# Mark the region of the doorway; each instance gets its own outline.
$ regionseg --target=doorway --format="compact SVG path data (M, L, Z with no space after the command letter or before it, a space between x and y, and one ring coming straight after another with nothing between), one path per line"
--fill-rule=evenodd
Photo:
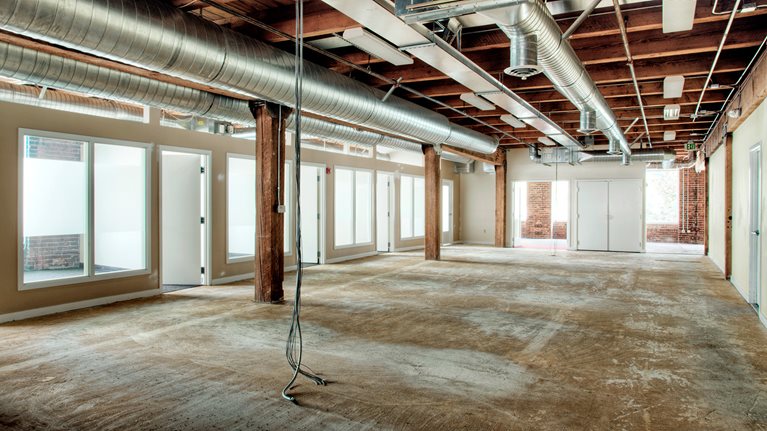
M210 161L210 152L197 150L171 147L160 147L160 171L161 253L160 272L163 291L167 292L209 283L208 276L209 261L208 246L210 239L209 221L210 217L208 168Z
M443 180L442 184L441 203L442 208L441 213L442 243L444 245L448 245L454 243L453 228L453 180Z
M394 198L393 191L393 175L389 173L379 173L377 174L376 193L376 250L379 252L388 252L392 251L391 249L393 229L393 221L391 215L393 211Z
M761 301L760 282L761 266L760 262L761 258L760 245L761 192L761 142L750 149L750 202L749 206L750 210L749 259L749 302L758 310Z
M301 163L300 199L301 217L302 264L307 265L316 265L322 263L323 225L323 205L324 178L325 166L306 163Z

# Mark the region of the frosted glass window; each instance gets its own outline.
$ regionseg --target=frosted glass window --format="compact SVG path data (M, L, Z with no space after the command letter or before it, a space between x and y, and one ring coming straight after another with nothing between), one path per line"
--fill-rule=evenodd
M95 143L93 152L94 164L94 210L95 270L96 274L133 270L147 269L146 193L147 187L146 176L146 149L135 147Z
M355 194L354 183L354 170L336 168L335 173L335 192L334 190L335 209L334 213L335 217L334 229L335 233L335 246L341 246L350 245L354 244L354 198Z
M450 186L446 184L442 184L442 194L441 198L442 212L441 218L442 232L446 233L450 231L450 197Z
M372 242L372 173L364 171L355 171L355 243L360 244Z
M552 202L551 206L552 210L552 222L567 222L569 218L569 185L568 181L556 181L552 183L552 192L551 196Z
M409 238L413 237L413 178L408 176L402 176L400 180L400 232L401 238Z
M666 170L656 169L646 171L646 224L673 224L675 225L679 223L679 171L675 169L668 169Z
M291 237L291 229L294 223L291 218L292 212L292 190L291 185L293 182L291 164L287 161L284 166L285 173L284 190L284 196L283 203L285 207L284 220L284 229L283 236L284 244L283 248L285 254L289 254L292 250Z
M227 259L250 258L255 255L256 201L255 189L256 175L256 163L254 157L231 155L227 155Z
M21 288L38 288L87 281L106 274L121 273L125 276L148 272L149 250L148 238L149 224L149 205L147 200L149 185L148 159L150 146L44 132L22 131L21 150L22 215L21 238L22 258L19 269L23 274Z
M420 237L424 236L425 224L425 186L423 178L414 178L413 183L413 233L414 237Z

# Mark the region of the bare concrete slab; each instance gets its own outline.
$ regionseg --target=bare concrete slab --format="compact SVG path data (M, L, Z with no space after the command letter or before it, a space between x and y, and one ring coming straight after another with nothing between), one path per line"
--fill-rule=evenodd
M294 391L301 404L297 406L282 400L278 393L291 374L283 356L291 304L269 305L252 303L253 285L193 288L135 301L0 326L0 429L322 430L450 429L545 430L596 429L624 430L767 430L767 332L751 309L706 258L700 256L557 252L455 246L443 249L443 261L426 263L419 253L402 253L307 269L304 290L305 363L332 383L323 388L300 379ZM292 277L287 277L286 297L292 297Z

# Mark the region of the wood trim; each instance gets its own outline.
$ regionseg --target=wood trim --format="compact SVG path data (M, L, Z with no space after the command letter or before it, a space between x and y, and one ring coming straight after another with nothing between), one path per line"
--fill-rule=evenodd
M425 188L425 239L424 243L426 260L440 260L440 243L442 233L441 228L441 207L440 203L441 185L441 164L440 157L433 146L423 146L424 158Z
M730 279L732 274L732 205L733 201L732 192L732 164L733 142L732 134L728 133L725 139L725 188L724 192L725 206L725 251L724 274L726 279Z
M500 149L498 152L501 164L495 166L495 247L507 247L507 210L506 206L507 200L507 176L506 151Z
M443 144L441 149L447 150L452 153L478 161L495 165L499 165L500 163L498 159L498 152L491 154L485 154L448 145Z

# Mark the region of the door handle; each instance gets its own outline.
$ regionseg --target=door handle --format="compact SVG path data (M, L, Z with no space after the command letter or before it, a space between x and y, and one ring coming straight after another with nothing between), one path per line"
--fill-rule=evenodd
M751 232L751 234L759 236L760 235L760 231L759 230L755 230Z

